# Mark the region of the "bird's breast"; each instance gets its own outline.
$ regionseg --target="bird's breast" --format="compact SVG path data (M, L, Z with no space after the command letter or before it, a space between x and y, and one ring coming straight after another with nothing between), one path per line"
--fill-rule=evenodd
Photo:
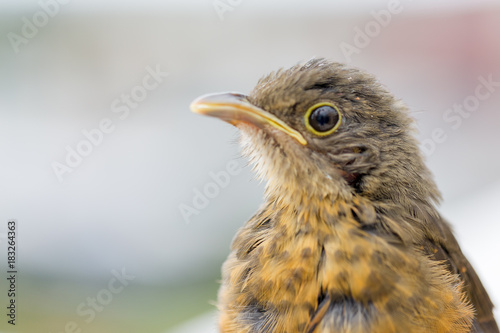
M397 273L387 275L380 271L380 263L384 261L387 254L381 246L375 242L369 234L360 229L360 218L373 220L375 216L373 212L367 213L359 207L355 207L356 214L345 204L338 203L326 211L320 212L301 212L291 207L284 207L275 219L264 223L257 221L249 228L243 228L235 240L233 246L236 250L226 263L224 271L229 270L228 286L236 286L243 292L238 292L236 303L247 306L248 313L260 313L259 322L265 322L267 316L273 320L274 326L283 328L283 332L302 332L308 325L323 296L328 295L336 295L345 299L353 299L367 304L375 299L382 298L394 285L398 279ZM220 293L220 297L225 297L226 291L224 286ZM247 314L245 318L256 318L256 316ZM385 283L379 283L383 278Z
M264 212L240 231L233 244L234 250L223 267L223 285L218 296L222 307L221 328L234 322L239 324L236 330L221 330L225 332L362 332L366 331L390 333L409 324L405 322L410 316L409 311L431 311L452 303L460 303L460 295L453 281L433 277L443 273L438 266L429 264L427 268L422 264L426 257L418 254L412 247L406 247L374 233L363 230L364 222L376 223L375 213L367 206L342 203L335 203L325 211L312 211L302 212L292 207L283 207L280 214L268 214ZM442 305L434 301L437 297L447 300ZM440 282L433 286L428 283L431 279ZM423 324L417 322L412 328Z

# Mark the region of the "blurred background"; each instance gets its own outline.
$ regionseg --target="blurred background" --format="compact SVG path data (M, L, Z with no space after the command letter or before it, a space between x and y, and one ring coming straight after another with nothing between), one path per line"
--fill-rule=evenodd
M203 332L215 331L214 305L221 265L229 251L230 242L237 229L256 211L262 201L263 185L254 180L246 161L238 156L237 131L225 123L191 114L188 104L200 94L229 90L248 93L262 74L317 56L348 63L374 73L393 93L407 103L418 122L419 137L444 198L441 212L451 221L463 249L476 268L496 304L500 305L500 241L500 218L497 209L500 199L500 107L500 4L496 1L367 1L282 1L202 0L190 1L4 0L0 2L0 224L1 308L7 307L7 220L17 219L17 325L9 325L3 313L0 332L26 332ZM237 170L227 183L214 186L213 176L236 166ZM203 194L210 187L210 198Z

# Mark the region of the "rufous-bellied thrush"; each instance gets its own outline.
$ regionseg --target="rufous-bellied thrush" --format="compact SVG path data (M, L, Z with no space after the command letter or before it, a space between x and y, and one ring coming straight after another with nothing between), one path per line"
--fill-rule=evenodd
M243 152L254 165L258 175L267 180L264 205L239 231L232 244L232 251L223 267L221 288L219 292L220 331L243 333L273 332L288 333L350 333L477 332L490 333L499 332L492 311L493 306L480 280L462 252L448 224L436 210L440 195L412 134L412 121L404 104L396 99L369 74L323 59L314 59L306 63L272 73L261 79L249 96L236 93L204 95L190 105L194 112L223 119L240 129Z

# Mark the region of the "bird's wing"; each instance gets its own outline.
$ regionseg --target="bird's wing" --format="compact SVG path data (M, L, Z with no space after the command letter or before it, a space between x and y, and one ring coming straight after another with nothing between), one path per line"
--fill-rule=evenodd
M447 222L441 219L435 224L441 237L434 235L427 237L423 245L426 253L431 257L446 264L451 273L460 275L464 283L464 289L469 299L475 308L476 314L472 332L481 333L499 333L499 329L493 315L493 305L483 285L474 269L462 252Z

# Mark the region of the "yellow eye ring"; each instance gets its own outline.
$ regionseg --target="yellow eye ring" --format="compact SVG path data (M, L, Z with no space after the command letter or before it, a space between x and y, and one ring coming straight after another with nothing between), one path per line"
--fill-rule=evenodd
M318 136L326 136L331 134L337 130L340 125L342 121L342 116L338 108L334 105L328 102L321 102L314 105L308 109L304 116L304 120L306 128L312 133Z

